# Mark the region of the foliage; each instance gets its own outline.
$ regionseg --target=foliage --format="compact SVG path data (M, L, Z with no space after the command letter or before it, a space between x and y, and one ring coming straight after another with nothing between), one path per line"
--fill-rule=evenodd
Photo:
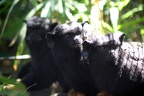
M20 83L18 83L14 80L9 78L11 77L5 78L7 77L0 76L0 83L2 83L2 86L0 86L0 95L3 96L29 96L29 95L26 91L26 89L24 85Z
M26 25L24 24L23 20L27 20L33 16L36 15L49 18L54 21L55 20L60 23L62 23L66 22L70 20L82 22L80 21L88 21L94 26L100 30L103 34L110 32L120 31L124 32L127 36L127 40L137 41L141 41L144 40L144 31L143 33L144 28L143 24L144 18L143 14L144 8L144 2L141 0L1 0L0 3L0 9L1 7L0 14L0 56L9 56L14 55L16 56L24 54L29 54L29 53L26 46L24 41L26 29ZM13 65L15 69L16 70L19 63L21 62L17 61L13 61Z

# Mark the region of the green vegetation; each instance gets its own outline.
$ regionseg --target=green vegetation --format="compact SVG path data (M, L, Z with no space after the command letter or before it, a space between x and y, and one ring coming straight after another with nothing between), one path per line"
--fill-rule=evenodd
M71 20L76 21L88 21L94 26L99 29L102 33L106 33L111 32L120 31L124 32L127 36L126 40L137 41L143 41L144 39L144 28L143 24L144 20L144 13L143 15L144 7L144 1L142 0L0 0L0 53L0 57L15 56L23 55L25 54L29 54L29 51L28 51L24 41L26 29L26 25L24 24L23 20L27 20L33 16L36 15L49 18L54 21L55 20L60 23L63 23ZM7 94L11 93L12 94L19 94L24 92L25 93L26 88L25 90L24 86L20 85L15 82L15 76L9 77L10 76L7 77L0 75L0 96L2 92ZM7 62L12 65L15 71L16 72L26 61L21 62L19 62L23 60L0 60L0 65L2 64L6 64L8 63L4 63ZM20 93L17 93L17 91L7 91L3 90L3 87L7 84L13 84L20 89ZM22 93L21 95L17 95L19 96L23 96ZM13 96L18 96L16 95L10 95Z

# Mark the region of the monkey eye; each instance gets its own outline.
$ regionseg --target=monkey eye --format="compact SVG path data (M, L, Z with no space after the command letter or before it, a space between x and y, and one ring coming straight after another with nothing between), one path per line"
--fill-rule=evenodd
M77 31L76 34L76 35L80 35L81 33L81 31Z
M109 46L111 49L115 49L119 46L117 45L113 45L113 44Z
M72 38L76 35L72 34L68 33L70 34L67 34L64 36Z
M118 47L114 45L111 46L112 49L116 49Z

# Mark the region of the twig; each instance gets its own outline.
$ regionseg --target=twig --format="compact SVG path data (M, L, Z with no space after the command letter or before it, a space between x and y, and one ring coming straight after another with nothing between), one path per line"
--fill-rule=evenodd
M29 55L21 55L17 56L13 56L5 57L0 57L0 60L19 60L26 59L30 59L32 57Z

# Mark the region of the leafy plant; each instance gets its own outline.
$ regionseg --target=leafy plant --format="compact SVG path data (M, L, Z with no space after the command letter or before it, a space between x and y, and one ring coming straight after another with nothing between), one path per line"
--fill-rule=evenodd
M0 85L0 95L3 96L7 95L10 96L29 96L29 95L26 91L26 89L24 85L20 83L18 83L14 80L10 79L10 77L6 78L7 77L0 76L0 83L3 83L1 87Z

